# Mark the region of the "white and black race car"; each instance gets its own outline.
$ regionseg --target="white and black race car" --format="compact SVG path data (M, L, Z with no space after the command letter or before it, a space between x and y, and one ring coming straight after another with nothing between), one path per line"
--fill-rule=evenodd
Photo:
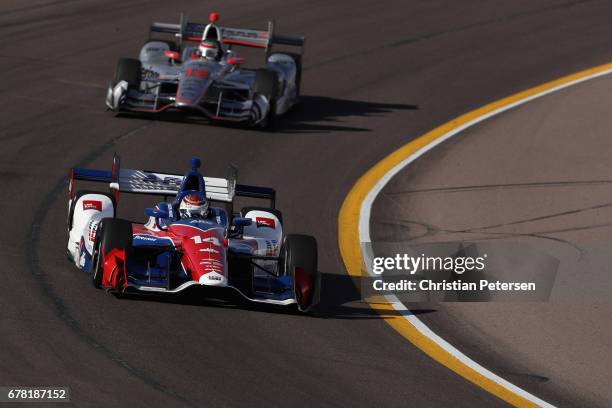
M215 24L219 16L214 12L209 15L210 24L191 23L181 15L180 24L153 23L149 33L162 33L174 36L173 40L151 39L143 45L138 59L122 57L118 62L114 78L109 85L106 98L106 107L115 112L136 112L153 113L171 110L177 110L219 121L241 122L251 126L267 128L275 116L285 114L299 100L304 37L282 35L274 33L274 24L269 22L267 31L222 27ZM240 67L245 61L232 49L234 45L265 49L265 67L256 69ZM300 53L272 52L272 45L300 46Z

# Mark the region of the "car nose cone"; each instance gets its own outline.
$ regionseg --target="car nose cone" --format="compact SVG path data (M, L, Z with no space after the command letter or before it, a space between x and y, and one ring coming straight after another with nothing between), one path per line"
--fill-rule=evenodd
M227 282L226 278L222 275L216 272L208 272L200 277L199 282L201 285L212 286L226 286Z

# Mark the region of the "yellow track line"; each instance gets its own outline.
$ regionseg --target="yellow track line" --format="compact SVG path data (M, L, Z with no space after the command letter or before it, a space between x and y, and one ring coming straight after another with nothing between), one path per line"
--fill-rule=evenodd
M582 71L526 90L488 104L458 117L436 128L413 140L390 154L361 176L346 197L339 214L338 227L338 235L340 252L348 274L353 277L367 276L368 272L361 251L361 241L362 233L359 226L361 220L364 201L377 184L380 189L389 180L380 180L398 172L398 165L403 168L411 162L411 157L415 158L440 142L481 121L534 99L587 80L611 73L612 63ZM534 407L548 404L510 384L484 369L473 368L475 364L466 364L467 357L459 358L441 342L435 340L435 334L429 335L416 325L415 321L424 326L413 314L410 319L398 313L395 305L368 302L371 308L386 315L384 321L414 345L436 361L490 393L513 405L521 407ZM369 206L366 221L369 222Z

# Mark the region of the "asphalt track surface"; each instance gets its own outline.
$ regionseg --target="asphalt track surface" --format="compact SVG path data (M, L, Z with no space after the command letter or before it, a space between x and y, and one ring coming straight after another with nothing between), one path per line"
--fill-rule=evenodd
M506 268L487 267L493 279L513 281L536 280L542 285L549 284L536 275L554 277L554 285L548 302L454 303L434 304L438 312L420 316L435 332L494 372L508 380L543 392L562 389L574 398L574 406L611 406L612 394L607 384L612 368L608 342L611 335L609 294L612 290L610 238L610 180L612 172L608 159L612 146L608 133L612 123L609 116L611 77L607 75L556 92L489 119L464 131L420 158L402 171L382 190L373 208L372 238L379 250L391 246L407 249L423 243L475 242L479 254L488 253L488 262L500 261L502 254ZM456 246L447 246L447 256L457 251ZM538 264L537 275L530 270L534 263Z
M72 1L24 2L11 0L0 5L0 68L2 75L0 175L3 189L0 247L4 261L0 319L1 385L70 385L75 406L415 406L496 406L504 403L437 364L406 342L361 303L343 269L337 248L337 212L349 188L367 168L413 137L465 111L530 86L607 61L612 47L611 4L603 1L548 1L384 3L357 1L349 3L309 2L218 2ZM75 164L107 169L114 151L121 153L124 167L183 171L190 156L201 156L206 174L223 175L229 161L239 166L242 182L276 187L288 231L314 234L319 241L324 319L265 309L252 310L190 297L175 301L119 299L92 288L87 276L69 265L65 257L66 171ZM280 122L273 133L179 122L170 118L115 118L104 111L103 96L118 56L137 55L150 21L174 21L179 10L204 19L212 8L220 12L222 24L259 27L269 18L275 17L279 31L308 36L301 106ZM528 390L558 405L581 405L561 390L526 384ZM134 218L145 201L123 199L119 215Z

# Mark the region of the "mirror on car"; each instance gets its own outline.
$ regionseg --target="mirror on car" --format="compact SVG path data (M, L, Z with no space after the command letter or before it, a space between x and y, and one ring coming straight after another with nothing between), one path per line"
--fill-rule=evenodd
M228 65L239 65L244 63L245 61L245 59L240 57L231 57L226 59L226 61Z
M166 50L165 52L164 50L164 56L171 59L176 62L180 60L180 57L179 52L175 51Z
M232 220L232 224L233 226L242 227L248 226L252 224L252 220L251 218L235 217Z
M150 208L146 208L145 213L148 216L156 218L169 218L169 212L166 210Z

